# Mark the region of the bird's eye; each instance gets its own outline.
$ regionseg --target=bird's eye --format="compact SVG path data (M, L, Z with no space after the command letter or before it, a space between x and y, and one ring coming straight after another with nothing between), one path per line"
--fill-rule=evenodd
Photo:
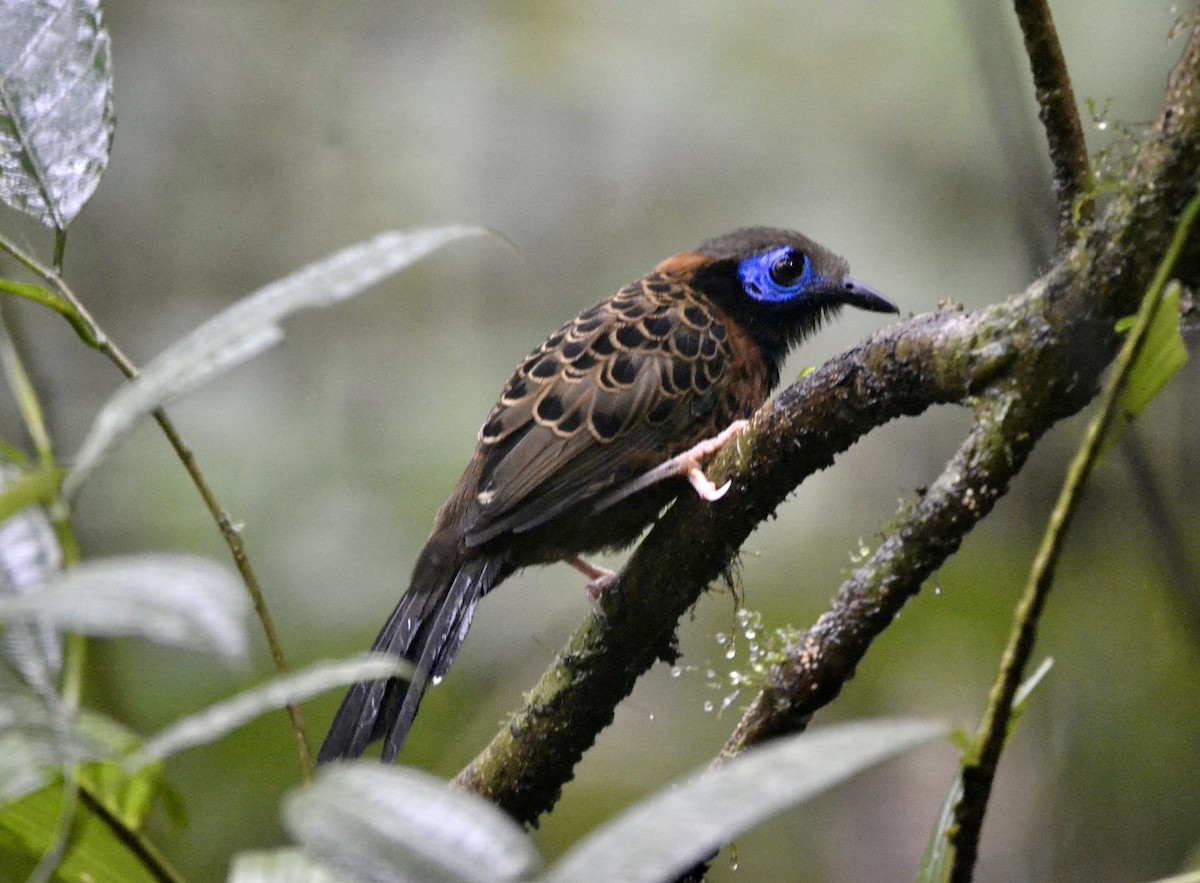
M753 300L769 303L782 303L805 297L826 281L814 271L810 258L790 244L767 252L762 252L743 259L736 268L744 291Z
M806 260L803 254L798 252L789 250L772 264L769 271L770 279L781 287L789 288L795 285L802 277L805 271Z

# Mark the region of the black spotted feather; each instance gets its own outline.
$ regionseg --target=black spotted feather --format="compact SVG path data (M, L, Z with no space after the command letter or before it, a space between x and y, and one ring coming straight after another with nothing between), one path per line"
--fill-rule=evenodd
M710 394L733 357L726 332L715 318L712 308L696 301L682 286L653 275L588 310L555 334L520 365L480 432L481 467L479 489L467 515L465 536L468 546L478 546L506 532L521 533L540 526L583 499L592 498L633 477L668 450L683 449L732 421L741 414L716 414L717 404ZM697 421L703 414L713 414L712 420Z

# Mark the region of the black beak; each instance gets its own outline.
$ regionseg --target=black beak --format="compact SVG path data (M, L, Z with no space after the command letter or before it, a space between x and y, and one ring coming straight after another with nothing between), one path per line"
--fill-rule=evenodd
M847 277L834 288L831 293L834 299L842 303L868 311L899 314L899 308L889 300L873 290L851 278Z

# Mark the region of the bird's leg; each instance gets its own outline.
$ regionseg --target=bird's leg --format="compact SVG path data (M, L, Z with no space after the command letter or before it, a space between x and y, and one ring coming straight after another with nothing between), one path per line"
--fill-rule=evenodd
M702 460L716 453L725 443L748 425L748 421L743 419L735 421L717 435L702 441L680 454L675 456L637 478L615 489L604 496L595 504L594 510L599 512L643 489L666 479L678 476L686 477L695 489L700 498L710 502L720 499L730 487L730 481L718 488L707 477L701 467Z
M606 568L596 565L577 555L567 561L570 565L590 579L585 589L593 601L597 601L604 592L614 580L616 576L615 572Z

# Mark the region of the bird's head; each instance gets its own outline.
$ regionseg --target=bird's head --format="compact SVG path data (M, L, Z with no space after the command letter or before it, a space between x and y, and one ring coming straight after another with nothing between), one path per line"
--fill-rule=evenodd
M715 302L756 339L766 356L778 365L792 346L817 329L824 319L834 316L843 304L874 312L899 313L894 303L849 276L847 261L804 236L788 230L758 227L741 229L706 242L689 255L681 255L672 261L687 257L691 267L691 284Z

